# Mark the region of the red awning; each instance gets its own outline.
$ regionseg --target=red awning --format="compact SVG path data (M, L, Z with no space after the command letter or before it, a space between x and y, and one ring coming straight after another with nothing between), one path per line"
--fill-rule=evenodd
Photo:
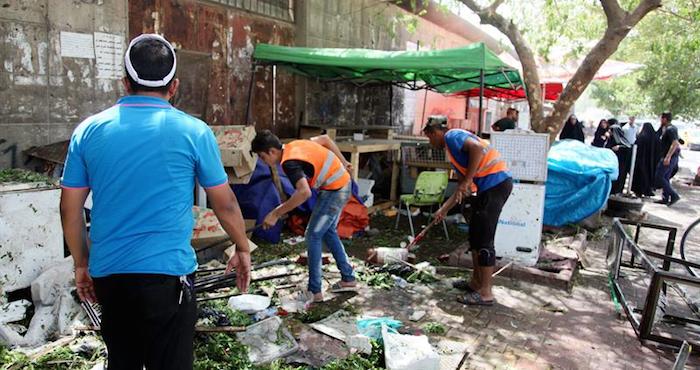
M519 100L526 100L526 95L522 87L520 89L514 90L502 88L484 88L484 97L489 99L514 101ZM542 88L545 94L545 100L550 101L556 101L563 90L563 83L548 83L542 84ZM479 89L477 88L472 89L454 94L454 95L472 98L473 97L479 97Z

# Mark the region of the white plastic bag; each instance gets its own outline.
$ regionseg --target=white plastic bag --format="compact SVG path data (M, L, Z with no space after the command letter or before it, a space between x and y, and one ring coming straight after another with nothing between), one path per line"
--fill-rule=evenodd
M382 334L385 350L385 362L387 370L413 370L417 369L426 370L440 370L440 357L430 344L426 336L417 336L389 333L385 325L382 329Z

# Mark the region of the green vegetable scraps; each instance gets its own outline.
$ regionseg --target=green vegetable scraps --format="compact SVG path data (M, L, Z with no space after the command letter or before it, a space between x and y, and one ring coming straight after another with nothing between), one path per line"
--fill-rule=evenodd
M447 330L443 324L435 322L428 322L423 326L423 330L428 334L443 335L447 332Z

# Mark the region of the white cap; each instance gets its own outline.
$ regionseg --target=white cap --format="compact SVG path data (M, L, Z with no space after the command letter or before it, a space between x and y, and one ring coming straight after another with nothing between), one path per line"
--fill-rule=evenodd
M131 41L124 57L126 70L129 75L134 81L140 85L148 87L162 87L167 85L171 81L175 74L176 68L176 57L174 49L170 43L162 36L155 34L141 34ZM130 53L131 49L136 43L148 39L152 39L157 40L165 44L171 51L173 58L173 65L171 70L162 80L145 80L139 77L130 60Z

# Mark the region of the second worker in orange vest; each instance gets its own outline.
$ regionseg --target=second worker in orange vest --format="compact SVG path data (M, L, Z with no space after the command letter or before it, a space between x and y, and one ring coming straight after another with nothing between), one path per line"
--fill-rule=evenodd
M423 131L435 148L446 149L448 159L459 176L459 182L456 191L435 214L435 220L442 220L449 210L469 197L474 190L476 194L471 203L471 213L464 216L470 219L469 241L474 269L470 282L461 281L454 284L455 287L467 291L457 300L467 305L493 305L492 278L496 260L494 237L501 212L512 190L512 179L504 161L500 158L500 154L485 141L468 131L457 129L447 130L445 119L431 117Z
M341 280L331 287L332 292L354 290L356 286L354 272L337 232L337 226L343 209L349 198L351 190L350 164L345 160L335 143L327 135L315 137L310 140L295 140L283 145L279 139L267 129L258 133L252 144L252 151L256 152L265 163L272 166L282 165L283 170L296 189L291 197L268 214L263 221L263 228L273 227L280 218L302 204L312 196L311 188L319 190L306 230L305 239L307 247L309 274L308 290L313 294L313 301L319 302L323 301L321 276L322 272L321 265L322 243L326 246L332 254L341 273Z

